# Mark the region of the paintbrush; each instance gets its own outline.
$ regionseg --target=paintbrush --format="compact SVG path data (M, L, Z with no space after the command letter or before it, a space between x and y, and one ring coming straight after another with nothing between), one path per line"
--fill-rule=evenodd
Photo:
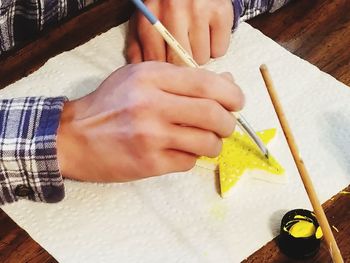
M200 66L195 61L188 53L178 42L164 26L152 13L145 5L141 0L131 0L136 6L139 10L149 21L153 26L161 35L166 42L172 49L181 59L187 66L196 68ZM257 146L267 159L269 155L269 152L267 148L261 140L257 135L253 128L249 124L241 114L237 113L232 113L236 116L238 126L242 129Z
M327 218L318 198L309 174L303 161L299 154L299 152L293 135L285 115L283 111L282 106L279 100L276 92L270 75L266 65L261 65L260 70L273 105L285 136L293 157L301 178L306 191L313 208L315 214L323 233L328 247L329 247L330 253L334 262L339 263L344 263L341 254L334 237Z

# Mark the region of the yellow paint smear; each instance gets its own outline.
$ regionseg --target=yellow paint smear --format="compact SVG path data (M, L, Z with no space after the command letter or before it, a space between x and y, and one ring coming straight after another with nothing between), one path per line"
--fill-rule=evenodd
M350 192L346 191L341 191L340 194L349 195L350 195Z
M215 158L202 157L199 159L218 165L220 177L220 190L223 197L237 182L246 170L260 169L276 175L280 175L284 173L284 168L270 155L269 160L265 157L247 135L239 132L235 132L229 137L223 139L223 147L219 156ZM271 141L274 137L276 133L276 129L269 129L257 133L257 134L265 144Z
M221 220L225 219L227 212L227 207L223 205L223 203L221 202L219 203L217 203L212 206L211 211L212 216L216 219Z
M315 235L317 239L319 239L323 237L323 233L321 227L319 226L316 231L316 234Z

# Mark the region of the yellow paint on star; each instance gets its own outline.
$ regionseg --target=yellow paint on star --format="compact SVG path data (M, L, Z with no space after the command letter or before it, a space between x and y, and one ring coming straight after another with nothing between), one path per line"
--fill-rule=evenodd
M220 188L222 196L230 190L237 182L246 170L253 169L257 169L264 170L273 174L280 175L284 173L284 169L270 154L269 159L265 157L247 135L236 131L229 137L223 139L223 147L219 156L215 158L200 157L200 160L208 162L217 165L219 169L220 179ZM276 134L276 129L269 129L256 133L266 145Z

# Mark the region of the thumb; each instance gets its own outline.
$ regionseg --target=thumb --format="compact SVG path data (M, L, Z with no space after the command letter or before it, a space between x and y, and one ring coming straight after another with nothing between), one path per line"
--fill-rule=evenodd
M221 75L221 76L231 82L235 82L235 80L233 76L230 72L224 72L219 74Z

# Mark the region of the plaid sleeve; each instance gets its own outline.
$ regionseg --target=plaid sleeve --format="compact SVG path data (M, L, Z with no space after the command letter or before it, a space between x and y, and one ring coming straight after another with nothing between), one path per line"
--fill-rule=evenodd
M79 11L99 0L0 0L0 54L11 49L20 44L33 38L42 30L51 25L57 24L60 21L65 18L71 17L79 13Z
M56 134L60 117L66 97L47 98L41 97L29 97L6 100L0 100L0 204L10 203L23 199L50 203L60 201L64 196L64 188L62 176L59 171L56 152Z
M238 25L240 21L245 21L250 19L260 14L267 12L273 12L280 8L292 0L232 0L232 1L234 8L234 27L236 28Z

